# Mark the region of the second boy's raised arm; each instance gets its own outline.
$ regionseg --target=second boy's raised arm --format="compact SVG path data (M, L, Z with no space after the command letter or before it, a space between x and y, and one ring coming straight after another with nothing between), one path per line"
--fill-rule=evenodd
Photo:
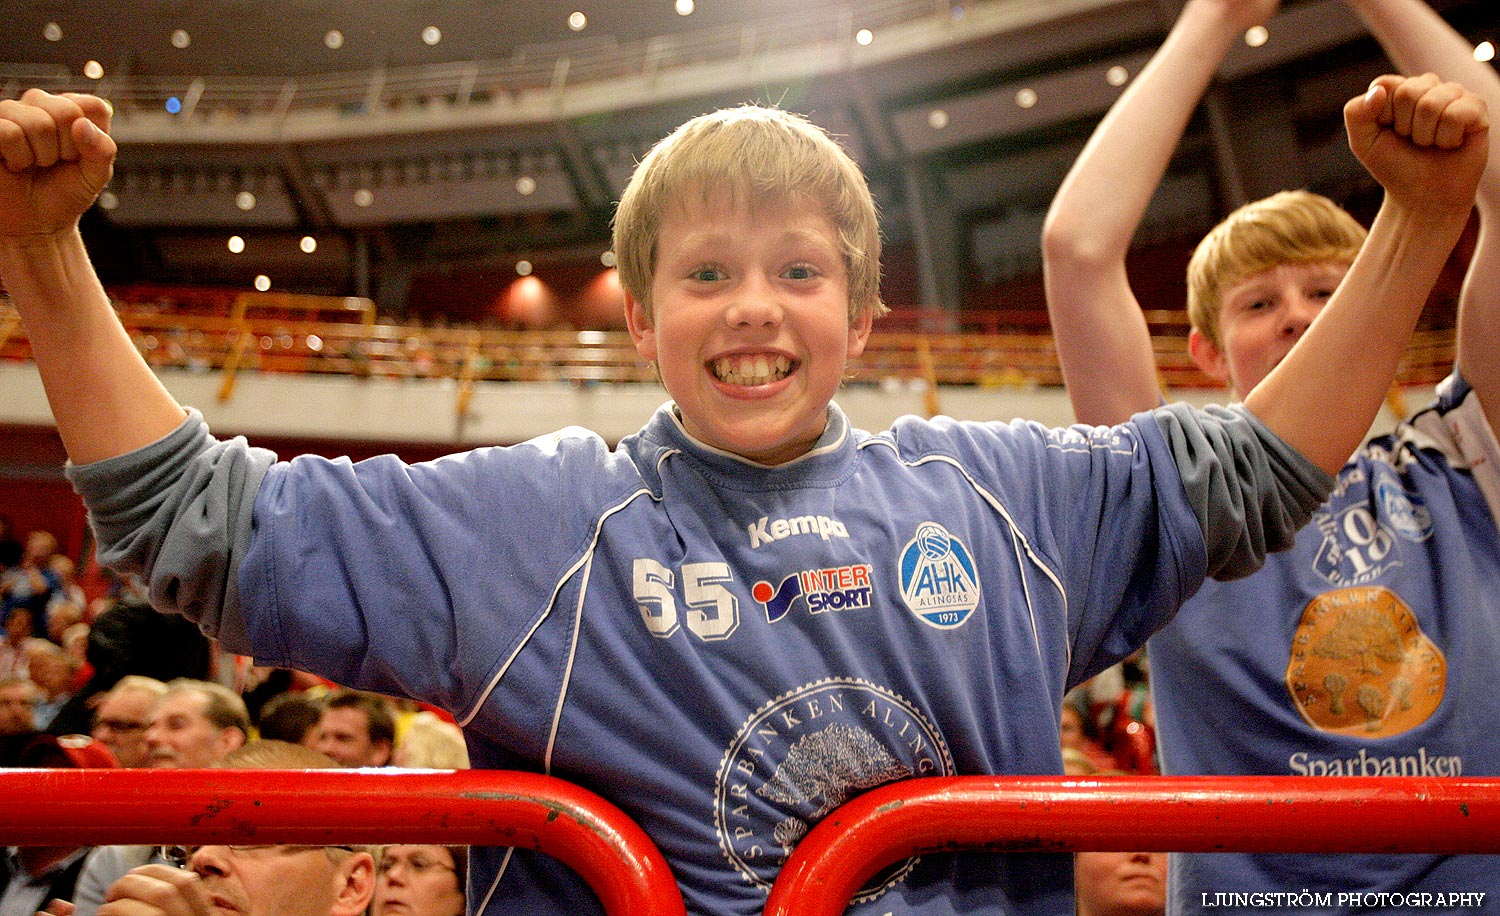
M1460 298L1456 361L1463 376L1478 395L1492 429L1500 430L1500 356L1494 344L1500 337L1500 156L1492 156L1479 185L1476 201L1480 214L1479 235ZM1500 110L1500 77L1491 64L1477 60L1469 43L1423 0L1348 0L1398 67L1408 74L1427 72L1461 83L1487 100L1491 113Z
M1046 295L1063 376L1078 421L1091 424L1116 424L1159 403L1160 397L1150 333L1128 281L1125 259L1132 239L1192 115L1231 44L1249 27L1265 22L1277 9L1277 0L1190 0L1159 50L1102 119L1052 202L1043 231Z
M1460 86L1426 77L1380 77L1366 94L1349 102L1344 111L1351 149L1387 192L1364 245L1330 302L1290 352L1245 398L1246 406L1293 447L1333 474L1362 441L1380 406L1430 291L1472 212L1475 189L1488 159L1488 113L1483 99Z

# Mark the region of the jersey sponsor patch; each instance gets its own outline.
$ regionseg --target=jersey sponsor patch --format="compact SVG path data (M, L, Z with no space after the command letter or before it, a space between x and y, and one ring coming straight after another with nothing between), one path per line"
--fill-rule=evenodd
M971 555L965 544L939 524L929 521L920 524L913 538L903 549L899 564L901 593L910 611L925 623L938 629L953 629L963 624L978 605L981 595L979 580Z
M1341 477L1337 490L1325 506L1316 512L1312 523L1323 537L1313 567L1319 575L1334 586L1355 586L1371 583L1390 570L1403 565L1401 542L1420 543L1432 537L1433 524L1430 511L1417 495L1403 488L1395 479L1380 474L1371 484L1376 511L1372 511L1370 501L1356 497L1351 501L1348 497L1365 478L1364 472L1354 469Z
M1298 711L1309 724L1322 731L1364 738L1382 738L1401 734L1425 722L1438 709L1446 690L1446 659L1441 651L1423 632L1413 612L1397 594L1384 586L1337 589L1315 597L1305 608L1295 633L1285 682Z
M871 568L868 564L853 564L844 566L804 570L786 577L776 587L767 581L759 581L752 587L752 596L764 607L768 622L774 623L783 618L799 602L813 614L854 609L869 609L872 597Z
M715 828L723 854L746 881L768 892L783 863L812 825L856 794L887 783L913 777L955 775L956 767L941 734L916 706L886 688L856 678L833 678L807 684L767 702L744 722L721 761L715 788ZM876 899L910 872L919 859L912 858L881 870L853 896L854 903Z

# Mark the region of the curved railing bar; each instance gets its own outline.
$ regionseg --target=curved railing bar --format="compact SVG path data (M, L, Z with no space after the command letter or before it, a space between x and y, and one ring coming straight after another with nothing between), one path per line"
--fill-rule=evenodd
M1017 852L1063 852L1085 850L1255 852L1500 853L1500 778L1294 777L932 777L889 784L859 796L829 814L803 838L779 874L768 899L765 916L836 916L845 912L853 895L879 869L912 856L966 850Z
M574 870L592 887L610 916L685 916L684 903L667 863L647 834L617 807L588 790L556 778L514 771L276 770L150 770L0 769L0 798L4 798L4 842L10 845L194 844L278 841L297 844L428 843L511 846L531 849L553 856Z

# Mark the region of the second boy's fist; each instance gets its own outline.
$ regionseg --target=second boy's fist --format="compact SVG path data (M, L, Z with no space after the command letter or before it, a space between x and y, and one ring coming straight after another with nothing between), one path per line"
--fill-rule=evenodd
M1389 197L1413 211L1467 210L1472 206L1476 187L1487 163L1489 118L1484 98L1456 83L1443 81L1431 74L1409 77L1389 75L1377 78L1365 94L1346 103L1344 114L1351 150L1385 189Z

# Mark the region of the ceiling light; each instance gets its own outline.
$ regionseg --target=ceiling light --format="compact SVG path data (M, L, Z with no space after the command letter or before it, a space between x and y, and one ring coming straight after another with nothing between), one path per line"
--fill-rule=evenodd
M586 15L580 11L575 11L569 15L567 22L569 28L573 31L578 32L583 30L587 27L588 21Z
M674 7L676 12L681 16L686 16L690 15L694 12L695 6L694 0L676 0Z
M429 46L436 46L442 39L442 35L441 31L438 27L430 25L424 28L421 33L421 38L423 42Z
M1244 39L1246 44L1251 47L1256 48L1260 47L1267 43L1269 36L1268 30L1263 26L1255 26L1246 31Z
M1028 88L1023 88L1017 92L1015 99L1017 106L1023 109L1029 109L1035 106L1038 102L1038 96L1034 89Z
M269 290L271 286L270 278L264 274L260 274L255 277L254 282L254 288L261 292L265 292Z
M524 277L532 275L533 270L533 266L531 262L523 259L518 261L515 266L516 273L520 276Z
M84 64L83 72L85 77L92 80L97 80L102 78L104 74L104 68L97 60L90 60Z
M608 267L615 267L617 263L616 255L613 250L605 250L600 256L600 261L603 266Z
M98 205L105 210L113 210L117 208L119 204L119 200L116 194L108 190L104 190L98 197Z
M324 43L327 48L336 50L342 47L344 43L344 36L342 32L336 29L332 29L327 32L324 37Z
M44 26L42 34L46 41L53 42L59 42L63 37L63 32L59 24L55 22L49 22Z
M189 47L191 40L190 34L185 29L176 29L171 33L170 41L174 48L183 49Z
M929 112L927 119L930 127L935 130L941 130L947 127L950 122L949 114L943 109L934 109Z
M310 254L315 252L317 248L317 242L315 238L311 236L303 236L299 243L299 247L302 252Z
M1110 86L1117 87L1125 85L1129 80L1129 71L1123 66L1116 65L1111 67L1107 70L1105 75L1106 81Z
M517 179L515 187L518 193L523 196L529 196L535 192L537 185L535 179L529 176L523 176Z
M233 235L227 241L227 249L234 254L241 254L245 249L245 241L240 235Z
M248 211L254 209L258 203L256 197L252 192L243 190L237 193L235 200L236 206L243 211Z
M863 46L867 46L871 44L873 40L873 32L868 29L859 29L854 38L858 44Z
M1484 62L1491 62L1495 57L1496 50L1493 43L1486 40L1475 47L1474 56L1477 61Z
M364 208L372 205L374 198L373 192L366 188L359 188L353 194L353 203L358 207Z

